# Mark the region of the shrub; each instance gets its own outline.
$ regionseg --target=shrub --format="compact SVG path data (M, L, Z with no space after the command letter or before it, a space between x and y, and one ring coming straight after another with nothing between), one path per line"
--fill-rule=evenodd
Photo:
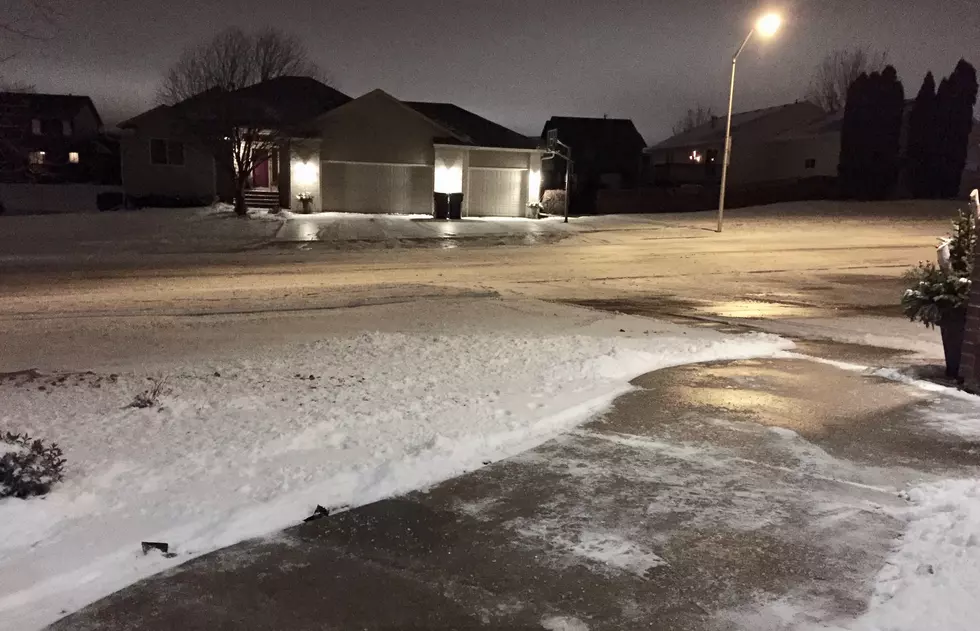
M0 498L14 497L23 499L48 493L53 485L63 479L63 467L65 463L62 451L58 445L53 443L49 445L40 440L33 440L26 434L14 434L8 432L0 435Z
M566 192L561 189L549 189L544 192L541 203L543 212L550 215L559 215L564 213Z
M903 313L912 320L932 327L942 324L943 316L955 310L965 308L969 301L976 243L976 210L966 213L960 212L954 223L954 231L939 249L939 264L921 263L904 275L908 286L901 300Z

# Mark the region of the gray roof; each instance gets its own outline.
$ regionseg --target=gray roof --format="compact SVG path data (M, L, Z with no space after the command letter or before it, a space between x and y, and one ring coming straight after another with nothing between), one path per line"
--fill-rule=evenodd
M474 146L525 149L535 149L538 143L537 138L530 138L453 104L447 103L401 101L407 106L452 132L457 138L439 139L449 144L462 144Z
M651 150L682 148L710 144L724 145L726 117L714 117L712 121L701 125L693 129L673 136L651 147ZM799 110L801 114L808 112L813 115L805 124L809 124L813 119L822 115L820 108L812 103L804 102L799 102L733 114L732 121L732 134L735 135L741 127L760 121L768 117L787 113L793 110ZM789 130L775 130L774 136Z

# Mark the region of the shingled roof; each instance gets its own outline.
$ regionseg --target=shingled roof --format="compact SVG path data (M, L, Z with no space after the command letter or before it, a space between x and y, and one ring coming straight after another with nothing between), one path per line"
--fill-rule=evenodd
M71 120L84 108L90 108L96 119L97 123L101 128L102 120L91 98L87 96L14 92L0 92L0 105L11 106L16 106L30 112L31 116L37 118L65 120Z
M122 129L138 127L143 120L172 111L193 117L199 114L205 121L215 106L227 97L234 106L234 118L250 126L268 125L278 127L289 127L301 125L321 114L349 102L351 98L313 78L305 77L284 76L262 82L230 93L218 88L214 88L172 106L162 105L119 124Z
M403 101L403 103L429 119L439 124L455 134L457 139L439 139L449 144L464 144L473 146L524 149L535 149L538 145L538 139L525 136L453 104L445 103Z
M774 137L794 129L798 129L821 119L825 116L821 108L811 103L805 101L733 114L732 119L732 134L736 136L741 130L752 131L760 136ZM651 147L652 150L680 148L709 144L725 144L726 118L714 116L711 121L692 129L673 136ZM767 125L767 119L775 124Z
M561 142L571 147L574 154L577 146L580 150L587 147L598 153L619 152L639 152L647 146L631 119L586 117L554 116L548 120L542 133L542 138L546 137L548 131L557 128Z

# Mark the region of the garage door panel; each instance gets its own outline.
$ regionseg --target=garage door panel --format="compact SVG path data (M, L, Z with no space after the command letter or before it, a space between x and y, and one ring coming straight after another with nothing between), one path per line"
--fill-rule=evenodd
M526 195L528 176L527 170L509 169L471 169L469 173L469 195L468 212L470 216L493 216L516 217L525 216Z
M321 171L323 206L325 210L365 213L427 214L431 212L434 175L434 167L422 166L325 162Z

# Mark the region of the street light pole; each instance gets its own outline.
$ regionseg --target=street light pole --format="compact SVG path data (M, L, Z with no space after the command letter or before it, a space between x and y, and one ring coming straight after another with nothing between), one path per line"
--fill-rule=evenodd
M756 29L754 27L747 36L732 58L732 67L725 140L722 176L718 211L717 214L717 232L721 233L723 229L723 222L725 205L727 181L727 176L730 163L731 149L731 130L733 111L736 66L738 58L754 34Z
M736 66L738 58L749 42L756 33L765 38L771 38L779 29L783 20L777 13L771 13L761 17L750 31L733 56L727 120L726 127L723 166L719 202L717 216L717 232L722 233L725 206L728 170L730 165L732 144L731 131L732 124Z

